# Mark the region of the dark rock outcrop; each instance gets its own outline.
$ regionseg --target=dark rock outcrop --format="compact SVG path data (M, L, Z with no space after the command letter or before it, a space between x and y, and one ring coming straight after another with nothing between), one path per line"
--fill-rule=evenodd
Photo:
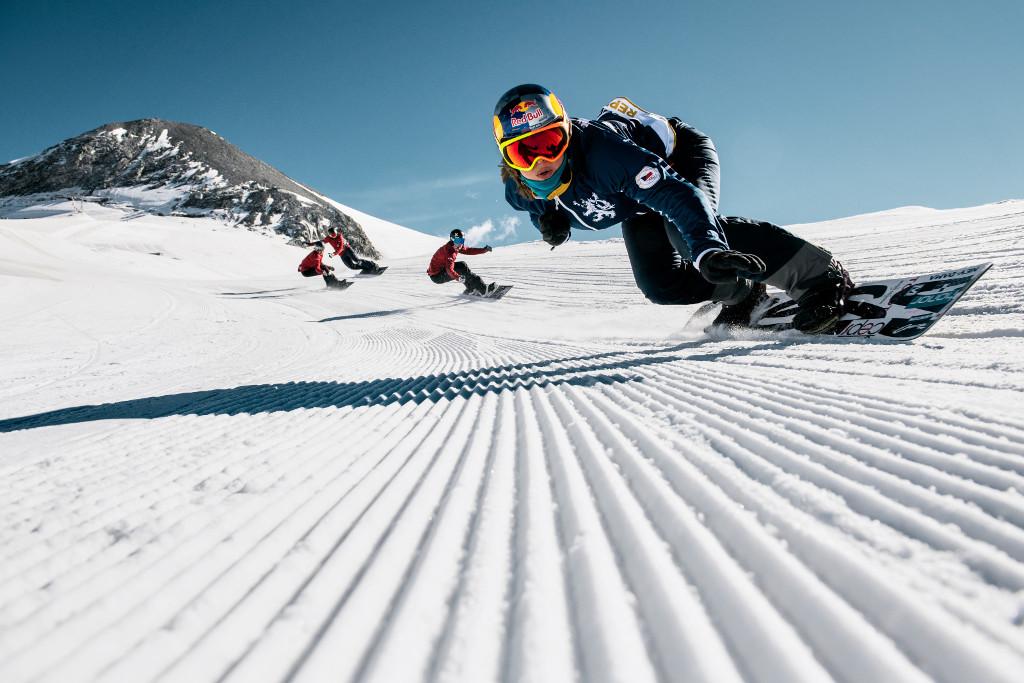
M313 192L231 144L212 131L195 125L151 119L109 124L57 144L38 155L0 166L0 197L48 193L95 197L131 204L137 208L157 214L215 216L232 223L285 234L297 242L317 239L328 225L336 224L357 252L376 259L381 256L357 222Z

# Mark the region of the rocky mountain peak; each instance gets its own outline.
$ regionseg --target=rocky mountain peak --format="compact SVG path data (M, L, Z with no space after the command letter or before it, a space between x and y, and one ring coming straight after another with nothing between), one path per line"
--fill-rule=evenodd
M210 130L196 125L151 118L126 122L110 123L59 143L37 155L0 166L0 197L31 195L45 193L97 197L104 201L118 201L154 213L168 215L211 216L254 229L283 233L298 242L319 237L328 225L336 224L356 251L372 258L381 256L358 223L318 194L292 180L268 164L248 154Z

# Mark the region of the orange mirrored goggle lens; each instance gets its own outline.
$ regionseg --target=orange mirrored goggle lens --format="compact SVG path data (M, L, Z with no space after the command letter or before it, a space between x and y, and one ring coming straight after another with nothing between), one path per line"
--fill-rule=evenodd
M513 141L502 147L502 152L506 161L514 168L521 170L530 170L537 159L557 160L567 147L568 137L564 127L560 126L544 129L522 138Z

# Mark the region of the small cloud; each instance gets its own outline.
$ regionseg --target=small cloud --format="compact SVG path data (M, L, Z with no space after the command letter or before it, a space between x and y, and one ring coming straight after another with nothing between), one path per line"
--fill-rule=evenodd
M481 196L479 192L469 191L468 190L465 194L466 197L473 200L477 199Z
M465 231L467 244L477 244L491 242L501 242L515 236L517 228L522 220L516 216L507 216L500 219L497 225L489 218L482 223L471 227Z

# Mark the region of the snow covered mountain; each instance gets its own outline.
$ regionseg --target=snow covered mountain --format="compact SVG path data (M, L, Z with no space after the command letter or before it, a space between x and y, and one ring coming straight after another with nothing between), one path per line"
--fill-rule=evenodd
M38 205L48 194L55 198L89 198L113 202L158 215L211 216L260 231L281 233L296 241L309 241L320 235L328 224L336 224L358 253L374 258L395 254L421 253L438 240L404 227L400 232L385 228L394 244L379 246L345 208L285 176L280 171L240 150L212 131L195 125L152 119L109 124L67 140L35 156L0 166L0 209L8 213L24 205Z
M1018 682L1024 658L1024 201L953 210L905 209L794 228L840 255L856 279L906 275L992 261L995 265L926 336L907 344L762 333L710 336L686 324L695 307L660 307L645 302L633 282L622 241L517 245L467 259L485 278L516 285L499 303L460 297L458 285L435 285L424 276L424 257L395 260L386 274L337 293L293 272L302 249L203 218L127 214L114 206L63 200L0 221L0 682L293 681L610 683L891 681Z

